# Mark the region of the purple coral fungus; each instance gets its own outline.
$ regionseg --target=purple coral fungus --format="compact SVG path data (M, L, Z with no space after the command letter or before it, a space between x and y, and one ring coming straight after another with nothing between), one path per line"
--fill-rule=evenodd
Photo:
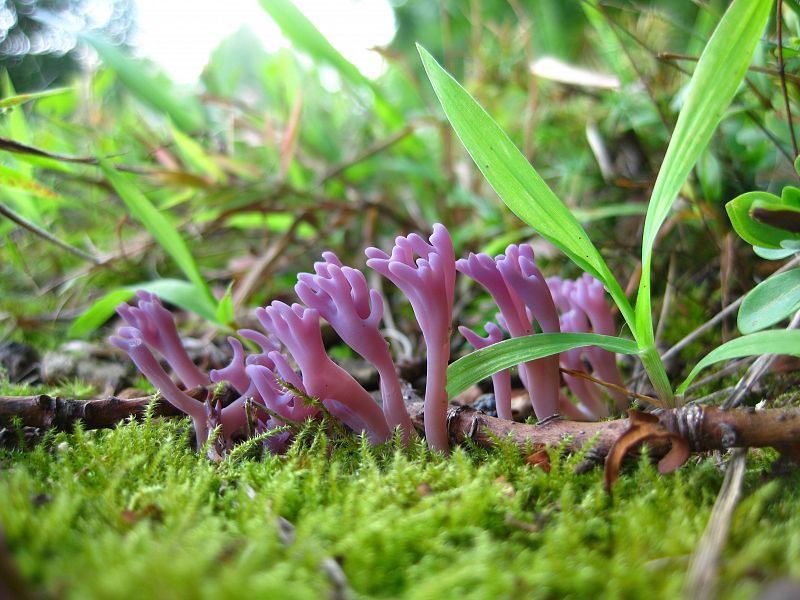
M450 340L455 279L455 262L453 246L449 233L443 225L437 223L433 227L433 233L427 242L415 232L406 237L398 236L390 255L376 248L366 248L367 265L393 282L409 299L418 322L426 345L427 355L427 373L424 406L425 435L429 446L445 452L450 449L446 426L446 414L448 399L446 389L447 368L450 351Z

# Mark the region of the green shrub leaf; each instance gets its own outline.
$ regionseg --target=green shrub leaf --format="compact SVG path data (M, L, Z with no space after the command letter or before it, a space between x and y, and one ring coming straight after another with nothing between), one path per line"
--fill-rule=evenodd
M739 330L744 334L752 333L773 325L800 309L800 269L795 269L773 276L758 285L747 294L739 310L737 322Z
M217 321L213 307L209 312L209 306L197 292L196 287L188 281L173 279L162 279L157 281L144 282L123 287L112 290L97 300L77 319L73 322L67 334L73 337L85 337L101 326L113 316L116 306L131 299L137 290L141 289L149 291L157 295L163 300L200 316L212 322Z

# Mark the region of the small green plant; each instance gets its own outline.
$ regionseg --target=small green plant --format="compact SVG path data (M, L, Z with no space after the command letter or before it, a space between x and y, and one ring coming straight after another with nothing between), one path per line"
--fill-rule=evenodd
M418 47L424 67L448 119L478 167L506 205L527 224L560 249L583 270L603 282L619 309L635 341L640 359L661 401L670 406L676 405L675 395L656 347L651 310L651 263L657 235L690 172L705 148L742 81L770 13L771 0L736 0L728 8L704 50L689 84L686 97L649 201L642 242L641 278L634 308L628 300L621 286L575 216L548 186L503 130L464 88L422 46ZM681 393L701 369L715 362L735 357L769 352L796 354L800 351L800 332L771 332L769 345L762 332L734 340L717 348L700 362L676 391ZM534 336L526 344L502 342L482 351L484 359L490 356L497 367L502 368L561 351L574 345L564 338L565 344L547 348L539 347L562 333L548 336ZM478 381L473 359L468 356L451 365L448 375L468 385Z
M738 235L752 245L756 254L767 260L779 260L800 253L800 187L786 186L780 196L765 192L749 192L741 195L727 203L726 208L732 224ZM762 330L783 320L800 309L800 267L771 276L749 292L743 301L738 314L737 324L740 331L745 334ZM800 170L800 160L794 164Z

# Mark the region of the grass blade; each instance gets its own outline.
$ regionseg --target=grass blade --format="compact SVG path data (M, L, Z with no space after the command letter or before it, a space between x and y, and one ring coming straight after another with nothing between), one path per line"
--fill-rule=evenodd
M67 334L72 337L85 337L107 322L114 314L116 306L131 299L137 290L143 289L158 295L162 300L199 315L212 322L216 321L214 308L209 313L209 307L198 294L196 288L193 284L186 281L174 279L162 279L154 281L140 283L115 289L107 293L96 301L79 317L72 323Z
M330 65L348 82L359 87L369 88L375 96L376 112L388 125L399 126L403 124L403 117L389 105L373 81L363 75L358 68L345 58L298 8L289 0L260 0L261 6L279 26L283 34L291 41L294 46L306 52L317 61Z
M160 113L168 116L177 127L186 132L190 132L199 129L204 122L200 106L193 97L179 97L174 92L172 84L164 75L154 76L148 72L146 64L127 55L114 45L92 36L83 37L96 51L105 64L109 66L128 90L142 102Z
M685 380L681 383L676 392L682 395L701 370L717 362L750 356L754 356L770 354L780 354L796 356L800 356L800 330L768 330L746 335L732 340L716 348L703 358L692 370Z
M589 346L598 346L610 351L622 354L637 354L639 350L635 342L627 339L588 333L554 333L550 334L539 334L514 338L497 343L463 357L454 362L447 369L447 392L451 398L474 384L501 370L529 361L549 356L575 348Z
M171 223L159 211L142 192L137 189L127 178L118 172L109 162L102 158L98 158L100 165L109 181L128 208L133 216L142 223L154 238L173 259L189 280L195 287L197 292L208 305L208 312L214 320L216 302L205 280L199 270L187 246L179 233Z
M759 38L766 24L773 0L735 0L727 10L703 52L690 82L686 102L681 111L654 188L650 201L644 227L642 251L642 272L636 306L636 339L650 346L655 344L651 314L651 258L656 237L689 173L707 144L744 77Z
M418 45L418 50L430 81L449 121L478 167L502 200L515 214L545 238L558 247L583 269L603 282L609 291L629 325L633 327L633 312L621 288L598 251L577 219L549 187L496 122L475 100L425 49Z

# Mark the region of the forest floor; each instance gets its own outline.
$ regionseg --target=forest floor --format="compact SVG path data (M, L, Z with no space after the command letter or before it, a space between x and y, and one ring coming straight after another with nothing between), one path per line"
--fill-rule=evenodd
M625 470L611 496L604 491L602 468L575 474L586 452L566 457L552 449L549 473L526 463L516 447L502 442L496 449L457 447L449 458L428 451L421 441L406 449L393 442L374 449L354 438L332 438L318 425L308 425L286 456L262 456L259 445L246 445L216 465L191 449L189 420L147 418L142 422L128 421L111 430L48 433L31 448L0 450L0 521L4 530L0 559L6 582L17 581L19 597L108 598L199 598L262 597L272 593L295 598L443 598L680 597L685 592L687 568L706 527L724 477L720 455L696 457L672 475L660 476L646 455ZM800 576L800 472L784 468L775 450L750 450L740 503L736 507L716 575L720 598L752 598L774 581Z

